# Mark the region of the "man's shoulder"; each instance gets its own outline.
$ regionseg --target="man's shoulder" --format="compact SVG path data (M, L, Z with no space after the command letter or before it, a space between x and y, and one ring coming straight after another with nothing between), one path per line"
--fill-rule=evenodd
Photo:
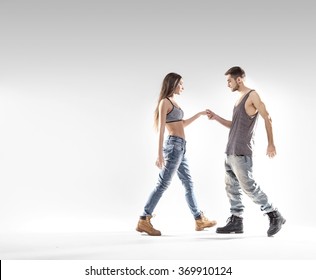
M261 97L260 96L258 92L254 89L252 89L249 95L249 97L256 99Z
M256 89L249 89L250 96L251 95L256 95L257 94L258 96L258 93Z

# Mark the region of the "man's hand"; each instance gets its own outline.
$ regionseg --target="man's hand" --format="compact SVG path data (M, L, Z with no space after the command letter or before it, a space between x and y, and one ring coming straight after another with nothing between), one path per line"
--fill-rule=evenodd
M276 156L276 149L274 145L268 145L267 151L266 155L270 158L274 158L272 157Z
M214 119L216 115L214 112L208 109L206 111L207 116L210 120L214 120Z

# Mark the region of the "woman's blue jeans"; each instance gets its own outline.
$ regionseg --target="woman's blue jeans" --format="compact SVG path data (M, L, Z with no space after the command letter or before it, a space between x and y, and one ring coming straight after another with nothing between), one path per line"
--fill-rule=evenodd
M256 182L253 177L253 162L251 156L245 156L227 155L225 162L226 177L225 178L226 188L226 192L231 206L230 210L232 214L238 216L242 216L244 210L244 206L242 202L242 196L243 192L247 194L251 199L254 203L258 204L263 212L267 213L275 210L272 205L269 201L267 195L262 191L260 187Z
M148 200L144 208L143 216L150 216L153 212L162 195L167 189L170 184L173 177L176 172L183 185L185 189L185 195L186 201L194 218L200 217L200 212L198 208L197 204L193 190L193 185L186 156L186 141L182 138L175 136L168 136L167 140L165 141L163 150L164 154L165 165L162 169L160 173L158 178L158 182L155 188L150 195Z

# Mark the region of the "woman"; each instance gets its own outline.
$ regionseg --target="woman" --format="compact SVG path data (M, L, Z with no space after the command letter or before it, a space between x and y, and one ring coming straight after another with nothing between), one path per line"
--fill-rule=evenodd
M183 120L183 112L174 99L176 95L180 95L184 89L183 84L183 80L181 76L175 73L170 73L164 78L155 114L155 125L158 131L159 136L158 149L158 156L156 162L156 166L161 169L156 187L151 194L144 208L144 212L140 218L136 230L140 232L145 232L149 235L160 236L161 232L153 227L150 221L153 211L165 190L167 189L176 171L185 189L185 195L187 203L195 219L197 231L216 225L216 221L209 221L198 208L193 189L193 183L189 171L186 155L186 142L185 138L184 127L190 124L202 115L206 115L206 111L200 112L188 119ZM165 127L170 134L165 141L165 144L163 148Z

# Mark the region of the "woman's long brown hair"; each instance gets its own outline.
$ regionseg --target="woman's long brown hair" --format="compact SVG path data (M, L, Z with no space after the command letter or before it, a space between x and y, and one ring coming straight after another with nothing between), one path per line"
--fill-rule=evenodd
M156 129L158 128L159 110L159 105L161 100L165 98L170 97L174 94L174 92L180 81L182 77L179 74L175 73L170 73L166 75L163 81L160 93L155 111L154 116L154 125Z

